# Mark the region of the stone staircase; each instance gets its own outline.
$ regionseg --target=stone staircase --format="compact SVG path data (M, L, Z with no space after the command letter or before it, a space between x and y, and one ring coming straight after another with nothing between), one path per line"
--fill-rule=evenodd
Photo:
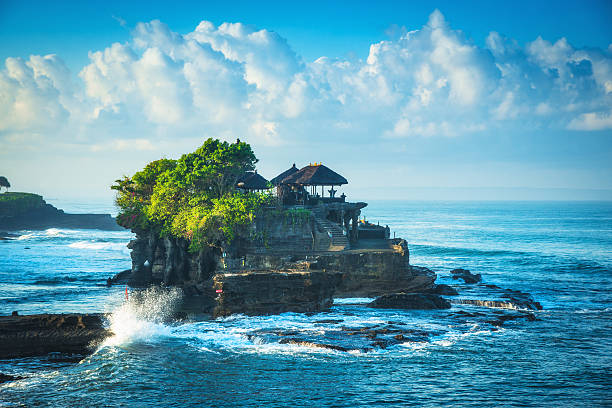
M326 219L322 210L314 210L313 213L315 219L315 223L331 238L331 246L327 247L325 242L317 243L314 251L339 251L343 250L349 246L349 242L342 229L339 225Z

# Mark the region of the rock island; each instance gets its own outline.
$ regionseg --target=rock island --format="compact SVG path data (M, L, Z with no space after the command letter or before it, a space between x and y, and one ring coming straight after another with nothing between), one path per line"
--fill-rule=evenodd
M187 310L221 316L237 313L255 315L290 311L315 312L330 308L334 297L371 297L393 292L432 292L436 274L425 268L410 265L406 240L390 237L389 227L376 225L360 220L361 211L368 203L352 201L344 194L338 195L338 188L348 183L347 179L321 163L310 164L299 169L294 165L269 181L256 172L257 160L249 145L239 140L232 144L209 138L199 149L176 160L162 159L151 163L134 175L116 181L117 203L121 211L117 218L119 224L134 231L137 238L130 242L132 266L128 281L131 286L167 285L182 287Z

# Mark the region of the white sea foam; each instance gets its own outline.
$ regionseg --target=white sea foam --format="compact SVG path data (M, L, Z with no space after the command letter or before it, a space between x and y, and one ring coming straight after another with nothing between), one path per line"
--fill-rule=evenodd
M374 298L334 298L334 305L358 304L366 304L371 302L376 299Z
M104 342L103 346L118 346L137 341L153 341L159 338L172 335L172 327L164 324L179 307L182 297L182 290L175 288L170 289L158 288L150 288L145 290L132 293L127 301L113 311L109 319L110 328L114 335Z
M72 248L92 250L108 250L128 252L125 242L110 242L88 241L78 241L67 245Z
M77 230L73 230L53 228L51 228L41 231L25 231L25 233L18 237L17 240L25 240L39 238L48 238L65 237L72 236L80 232Z

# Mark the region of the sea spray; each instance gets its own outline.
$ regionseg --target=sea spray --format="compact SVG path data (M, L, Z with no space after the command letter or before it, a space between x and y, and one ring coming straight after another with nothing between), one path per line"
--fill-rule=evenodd
M183 294L181 289L175 288L150 287L144 290L138 290L130 293L129 299L111 313L109 317L110 330L115 334L105 342L103 346L116 346L136 341L150 341L156 338L170 335L172 328L164 324L169 322L182 303Z

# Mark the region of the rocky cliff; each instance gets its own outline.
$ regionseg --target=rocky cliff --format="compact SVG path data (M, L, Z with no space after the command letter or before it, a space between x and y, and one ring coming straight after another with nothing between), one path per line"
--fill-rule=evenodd
M11 193L5 193L0 195L0 231L12 231L28 229L31 230L54 228L90 229L111 230L123 230L109 214L69 214L45 202L41 196L29 193Z
M213 286L217 295L213 312L214 317L240 313L249 315L274 314L286 312L316 312L328 309L333 303L333 295L341 277L341 273L330 273L319 271L272 271L266 270L235 274L215 274Z
M103 316L96 314L39 314L41 315L7 316L0 316L0 359L42 355L54 352L85 355L91 352L105 338L112 334L104 325Z
M409 252L405 241L400 239L384 241L383 248L334 251L314 251L312 245L308 247L306 237L317 233L311 219L307 218L302 222L289 224L282 220L266 227L268 240L264 246L261 236L246 243L237 242L225 249L210 247L195 253L188 250L188 241L178 238L161 238L153 231L137 231L137 237L128 245L132 252L132 273L128 284L142 287L154 284L180 286L186 295L185 304L189 311L211 313L218 316L234 313L256 314L279 313L286 311L320 311L330 306L333 295L345 297L375 296L391 292L422 292L432 288L436 275L430 270L409 265ZM287 234L286 243L281 238L283 234Z

